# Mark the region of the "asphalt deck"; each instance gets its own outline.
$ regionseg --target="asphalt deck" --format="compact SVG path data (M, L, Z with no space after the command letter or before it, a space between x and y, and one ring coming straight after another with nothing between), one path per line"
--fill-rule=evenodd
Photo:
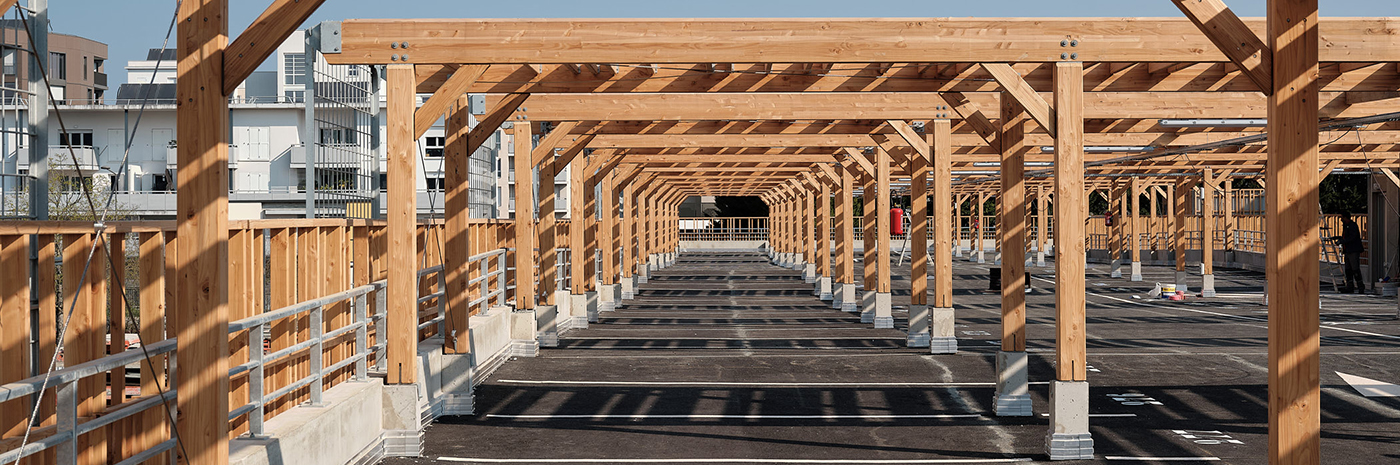
M959 353L939 356L904 346L909 294L908 263L894 269L895 329L875 329L817 299L798 272L773 266L758 253L683 253L675 266L655 272L636 297L588 328L562 334L559 347L542 349L538 357L511 359L476 390L476 416L443 418L427 429L425 458L384 460L384 464L479 463L992 463L999 461L1046 461L1047 397L1054 347L1054 267L1031 267L1034 288L1028 293L1027 338L1034 417L995 417L992 406L1000 322L1000 293L987 292L988 265L954 259L954 297ZM1166 457L1172 463L1266 464L1267 445L1267 310L1261 303L1262 273L1216 269L1217 297L1171 302L1145 298L1155 282L1172 282L1172 268L1144 266L1142 283L1109 277L1109 265L1090 264L1086 276L1091 427L1097 460L1081 463L1150 463ZM1322 301L1322 456L1326 464L1400 463L1400 397L1363 397L1336 372L1400 385L1400 329L1395 298L1330 294L1325 285ZM1199 291L1200 274L1193 273L1191 291Z

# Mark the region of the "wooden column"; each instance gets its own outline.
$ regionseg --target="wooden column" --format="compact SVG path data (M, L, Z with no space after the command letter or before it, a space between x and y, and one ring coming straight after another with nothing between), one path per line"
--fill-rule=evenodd
M1216 191L1214 173L1212 169L1207 168L1204 172L1201 191L1201 219L1200 230L1202 238L1202 275L1213 275L1213 252L1216 247L1214 232L1215 226L1214 200Z
M856 311L856 304L860 300L854 288L855 281L854 272L854 227L855 223L853 213L855 175L848 169L842 168L840 172L840 185L836 193L837 209L837 234L838 250L837 263L839 272L838 281L841 285L840 297L843 311Z
M1083 219L1070 215L1055 215L1056 270L1056 381L1086 381L1085 357L1086 349L1085 329L1084 271L1086 263L1084 228ZM1083 132L1083 63L1055 63L1055 102L1057 130L1055 141L1055 178L1057 211L1066 212L1081 211L1084 204Z
M1048 198L1049 194L1045 190L1044 186L1037 187L1037 232L1036 236L1038 253L1037 258L1037 266L1046 266L1043 259L1047 249L1049 234L1048 210L1049 206Z
M861 311L863 323L873 323L874 313L874 293L878 291L878 247L876 243L877 233L877 198L876 173L866 173L863 179L864 183L862 195L862 223L863 255L862 268L864 281L861 296Z
M228 392L229 388L228 305L228 170L229 116L227 96L223 92L225 50L228 45L228 0L186 0L178 6L177 66L178 70L176 119L185 123L178 125L176 135L178 142L177 247L178 287L175 300L173 324L180 341L188 341L178 347L177 385L182 387L177 403L180 414L176 425L186 454L185 462L194 465L226 464L228 460Z
M924 154L915 151L910 153L911 175L910 215L911 223L908 233L909 237L911 264L911 291L910 306L928 306L928 215L927 180L930 170L929 161ZM910 321L910 334L927 331L928 321ZM931 134L927 137L930 145L936 144ZM927 318L926 312L922 318ZM911 309L911 319L913 314Z
M1006 352L1025 352L1026 299L1025 294L1025 193L1024 164L1027 147L1025 141L1025 125L1029 120L1029 115L1013 95L1004 91L1001 97L1001 130L999 138L1001 152L1000 213L999 231L1003 241L1003 258L1001 268L1001 290L1002 338L1001 351Z
M1109 214L1115 218L1110 228L1110 246L1111 272L1113 277L1121 277L1121 272L1123 253L1126 247L1125 224L1129 221L1126 201L1126 186L1122 182L1115 180L1110 191Z
M1161 230L1161 221L1159 215L1159 208L1158 204L1159 198L1156 186L1150 186L1146 189L1149 196L1149 206L1150 212L1148 218L1149 249L1153 251L1152 259L1157 260L1161 258L1156 254L1162 249L1162 241L1159 233Z
M417 264L415 259L416 235L416 172L415 140L412 127L416 98L413 65L389 65L386 76L388 91L388 125L387 144L388 160L387 233L389 242L388 259L388 315L387 322L388 350L388 383L393 384L412 384L416 381L417 327Z
M890 197L891 155L882 147L876 147L876 158L875 162L877 187L875 216L878 236L877 244L878 252L876 257L877 273L877 287L875 328L893 328L891 296L891 236Z
M591 195L591 189L585 189L587 179L585 171L587 159L580 154L574 157L570 164L570 213L569 236L570 258L570 295L584 295L593 278L588 270L594 267L594 261L589 253L592 249L586 248L589 216L584 204ZM582 314L584 309L571 308L571 314Z
M600 183L600 193L597 204L600 217L600 226L597 240L599 245L602 272L599 277L599 283L603 285L610 285L617 284L618 274L618 253L620 248L616 246L614 240L617 236L618 214L616 206L616 192L614 188L615 177L612 172L601 175L602 179Z
M535 265L536 248L535 211L533 168L531 156L533 149L531 122L522 120L513 124L515 183L515 273L516 281L515 310L533 310L536 305L536 287L537 283Z
M559 289L558 276L559 272L558 263L557 225L555 183L557 173L551 158L538 165L538 182L536 186L538 202L538 221L536 225L539 271L539 288L537 292L539 305L550 306L557 305L555 293Z
M1139 221L1141 187L1139 177L1132 177L1128 187L1129 198L1125 203L1125 208L1129 210L1129 215L1124 216L1129 222L1127 227L1128 237L1126 244L1128 248L1130 260L1130 281L1141 281L1141 233Z
M814 217L814 209L815 200L813 191L808 188L801 191L799 200L801 207L800 215L801 223L801 244L804 256L804 262L812 267L813 272L811 277L815 278L816 269L815 238L816 225L817 221Z
M1273 88L1268 103L1268 151L1266 193L1266 229L1269 241L1266 262L1269 299L1269 455L1271 464L1318 464L1320 460L1319 297L1319 208L1318 115L1318 0L1269 1L1267 41L1273 52Z
M1186 246L1187 210L1192 190L1190 178L1178 178L1177 183L1171 187L1169 192L1172 196L1172 214L1173 246L1175 257L1175 267L1178 277L1176 284L1180 287L1183 283L1181 278L1186 269Z
M817 207L817 224L815 233L816 239L816 245L814 253L817 265L817 274L821 277L822 283L820 289L822 300L831 300L832 271L831 233L832 205L830 180L819 183L819 187Z
M985 205L987 201L987 194L983 191L977 192L977 203L974 210L973 215L976 219L976 227L974 232L973 247L977 254L977 262L981 263L985 262L985 252L984 248L985 242L985 230L987 226L985 214Z
M1223 187L1221 204L1222 208L1223 220L1221 228L1223 232L1222 237L1223 240L1222 249L1227 252L1226 261L1232 260L1232 253L1235 249L1235 233L1236 227L1234 213L1234 199L1232 182L1227 175L1222 183Z
M932 306L936 308L952 308L952 250L956 233L953 222L955 218L951 181L952 146L951 141L951 121L944 119L936 119L929 122L931 127L932 141L933 206L935 248L934 255L934 297Z
M620 275L624 278L633 278L636 267L637 240L636 227L636 212L634 183L630 182L622 186L621 205L620 204L622 245L621 252L621 266Z
M29 343L31 330L30 323L29 237L25 235L0 235L0 271L6 278L0 281L0 368L0 384L15 382L30 377ZM25 423L30 414L28 402L15 400L0 404L0 437L12 437L23 434L29 425ZM52 328L41 327L41 331L53 332ZM43 366L47 369L47 360L43 360Z
M470 352L469 329L469 313L470 301L475 297L468 292L470 264L466 260L472 255L468 228L470 220L470 177L469 126L468 96L464 95L457 99L455 108L449 110L446 119L443 168L446 193L444 234L445 240L444 267L447 289L447 331L445 335L444 354L464 354ZM356 260L356 272L368 267L366 263Z

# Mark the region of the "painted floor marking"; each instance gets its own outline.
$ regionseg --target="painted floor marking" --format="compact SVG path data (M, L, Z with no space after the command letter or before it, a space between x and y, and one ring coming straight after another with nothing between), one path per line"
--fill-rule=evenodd
M603 420L614 419L640 420L659 419L708 420L736 419L751 420L780 419L828 420L890 420L913 419L950 419L983 418L983 414L923 414L901 415L894 414L886 415L766 415L762 414L748 415L704 414L637 414L633 415L619 414L580 414L576 415L566 414L529 415L487 414L487 418L542 420L569 419Z
M1218 431L1175 430L1172 431L1184 439L1191 440L1196 444L1205 445L1218 445L1225 444L1242 445L1244 442L1237 440L1222 432Z
M1217 457L1138 457L1116 456L1106 456L1104 460L1115 461L1147 461L1151 462L1162 461L1170 461L1191 462L1220 461L1221 459Z
M1100 414L1094 414L1090 413L1088 417L1095 418L1126 418L1137 417L1137 414L1129 413ZM1048 413L1043 413L1039 415L1042 417L1048 417L1051 415Z
M1361 394L1365 397L1400 397L1400 386L1371 379L1339 372L1335 372L1339 376Z
M1137 393L1127 393L1123 394L1106 394L1109 398L1126 406L1134 406L1151 405L1162 406L1163 403L1143 394Z
M895 459L883 460L869 459L865 460L855 459L848 460L834 459L796 459L718 458L680 458L658 459L506 459L439 457L438 460L457 462L482 463L747 463L770 464L950 464L973 463L1006 463L1031 462L1033 458L969 459L915 459L901 460Z
M776 382L772 383L754 382L658 381L579 381L557 380L525 380L503 379L495 382L501 384L548 385L571 385L630 386L665 386L688 387L697 386L712 387L871 387L975 387L996 386L994 382L932 383L916 382L832 382L828 383L816 382Z

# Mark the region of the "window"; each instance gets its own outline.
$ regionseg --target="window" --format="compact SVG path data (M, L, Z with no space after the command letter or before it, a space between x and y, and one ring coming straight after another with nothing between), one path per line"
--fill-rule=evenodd
M425 156L430 157L444 157L445 137L425 137Z
M283 55L284 59L284 85L304 85L306 81L305 53L287 53Z
M305 92L300 90L294 91L289 90L285 91L284 95L287 101L291 103L304 103L304 98Z
M93 147L93 132L72 132L70 133L61 133L59 139L59 145L79 147Z
M50 52L49 68L51 78L62 80L67 80L66 69L66 53Z
M16 62L17 49L7 47L3 49L3 74L7 76L14 76L18 74Z
M83 59L83 66L82 64L83 72L83 79L89 79L88 57L84 56Z
M442 191L445 189L444 178L436 177L430 177L425 179L427 188L427 190L432 191Z
M319 143L325 145L352 145L356 144L356 132L350 128L321 128L319 131Z

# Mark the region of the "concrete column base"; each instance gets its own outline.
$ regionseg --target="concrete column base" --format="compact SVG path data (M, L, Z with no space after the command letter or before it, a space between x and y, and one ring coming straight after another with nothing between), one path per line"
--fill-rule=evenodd
M888 292L877 292L875 295L875 312L873 320L875 329L890 329L894 328L894 320L892 316L892 294Z
M955 336L955 310L950 307L930 307L930 327L929 331L932 336L931 345L931 353L938 354L951 354L957 352L957 340Z
M806 263L802 261L801 254L794 254L794 259L790 267L790 269L803 272L804 274L804 281L805 279L805 269Z
M1214 278L1213 274L1204 274L1203 276L1202 297L1216 297L1217 295L1215 287Z
M825 301L833 301L834 299L832 285L832 278L828 276L823 276L818 278L817 287L819 299Z
M860 307L861 323L873 323L875 316L875 301L876 299L874 291L865 291L860 291L861 301Z
M619 290L620 300L630 300L634 298L636 281L635 277L631 276L624 276L620 282Z
M1047 266L1045 260L1045 252L1037 252L1035 260L1036 260L1036 266L1041 267Z
M540 347L558 347L557 319L558 311L558 306L550 305L537 306L535 310L538 326L535 338Z
M817 278L816 269L816 265L813 263L806 263L803 269L804 282L810 284L815 283Z
M641 272L634 277L636 280L636 284L646 284L648 281L648 275L647 271L644 267Z
M994 257L993 264L997 265L1001 265L1002 263L1002 254L999 250L998 252L994 253Z
M840 305L840 310L847 313L858 313L858 301L860 295L857 291L854 283L842 283L841 290L842 295Z
M590 322L597 323L598 314L615 311L620 286L613 284L604 284L599 286L600 290L598 294L599 298L597 311L590 315Z
M1046 448L1051 460L1081 460L1094 458L1093 440L1089 430L1089 384L1085 381L1051 381L1050 386L1050 433L1046 438Z
M844 298L844 291L842 283L833 283L832 302L832 309L841 309Z
M574 294L570 295L570 301L571 311L569 315L571 322L571 328L578 329L586 329L590 318L596 320L597 311L595 303L590 309L589 300L590 296L587 294L593 294L596 304L596 293L590 293L583 294Z
M1122 261L1119 259L1113 259L1110 263L1111 270L1110 275L1111 278L1120 278L1123 276L1122 269Z
M977 258L977 251L975 250L970 249L969 251L968 249L967 261L970 262L976 262Z
M963 255L963 250L960 244L954 244L953 248L953 256L956 258L962 258L964 254Z
M1033 416L1031 397L1028 391L1028 360L1027 353L1021 351L1013 352L999 351L996 359L998 374L998 380L994 405L994 410L997 416Z
M585 303L584 312L580 312L575 310L574 314L576 318L582 318L582 324L576 323L576 327L582 329L587 329L589 321L594 321L600 310L600 293L596 291L587 291L585 294Z
M985 255L985 251L983 250L978 250L976 261L977 263L982 264L986 263Z
M1175 283L1177 291L1188 292L1188 287L1186 281L1187 276L1187 272L1183 271L1176 271L1175 274Z
M538 315L535 309L512 309L510 317L511 356L533 357L537 355L539 347L538 332Z
M927 305L911 305L909 307L909 324L907 342L908 347L929 347L930 336L929 332L929 310Z
M1130 281L1135 282L1139 282L1143 280L1141 266L1141 262L1135 261L1130 264L1131 275L1130 276Z

